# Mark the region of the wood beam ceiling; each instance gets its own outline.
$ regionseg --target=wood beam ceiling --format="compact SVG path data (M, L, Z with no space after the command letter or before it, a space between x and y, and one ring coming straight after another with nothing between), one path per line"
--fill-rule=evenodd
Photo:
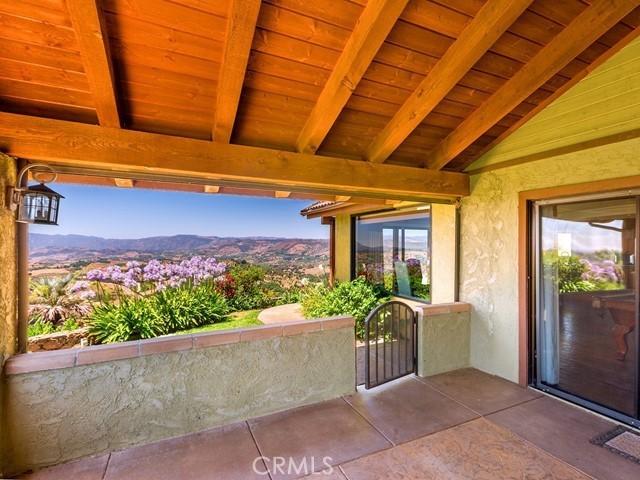
M101 126L119 128L121 124L117 101L112 63L102 11L95 0L67 0L67 7L79 46L84 68L94 100L97 116Z
M505 32L530 4L533 0L489 0L468 24L457 39L440 59L369 146L366 153L367 160L378 163L384 162L403 141L411 134L473 66L493 45L500 36Z
M223 56L216 96L215 117L212 132L212 137L215 142L229 143L234 125L248 61L261 3L261 0L231 0L227 24L227 31Z
M333 69L296 141L296 147L299 152L308 153L314 153L319 147L338 117L367 69L407 4L409 0L369 0Z
M638 6L638 0L596 0L579 15L501 87L473 112L430 153L427 160L427 167L431 169L441 169L468 147L497 122L533 93L578 55Z
M216 180L241 182L261 187L276 186L278 190L291 191L323 192L335 195L353 195L422 201L435 198L469 195L469 178L466 174L434 171L412 167L374 164L355 160L227 144L119 129L0 112L0 150L12 155L27 159L88 168L96 168L122 172L196 178L206 180L208 184L217 185Z

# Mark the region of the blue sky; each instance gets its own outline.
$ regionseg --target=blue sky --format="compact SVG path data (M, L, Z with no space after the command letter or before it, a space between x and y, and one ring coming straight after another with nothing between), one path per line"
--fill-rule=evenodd
M136 238L161 235L190 234L224 236L261 236L307 238L328 238L328 227L321 225L319 219L307 220L298 214L300 210L312 202L306 201L225 195L213 195L179 192L70 185L57 183L50 186L65 197L61 202L58 227L31 225L30 232L53 234L72 234L93 235L108 238Z

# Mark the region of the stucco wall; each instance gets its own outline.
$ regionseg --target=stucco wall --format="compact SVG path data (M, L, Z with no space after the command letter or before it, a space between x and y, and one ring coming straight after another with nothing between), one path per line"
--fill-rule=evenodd
M54 464L81 456L112 450L196 431L352 393L355 388L355 358L353 321L348 325L314 332L171 352L59 369L7 375L7 415L10 438L10 471L15 472L38 466Z
M472 195L464 200L461 215L461 300L473 304L471 328L471 360L472 366L514 381L518 380L518 288L517 254L518 222L517 218L518 192L532 189L578 183L630 175L640 175L640 140L634 140L587 151L503 169L472 177Z
M471 363L475 367L517 382L518 374L517 208L518 192L522 191L640 174L640 138L536 161L472 176L470 197L464 199L461 214L461 300L473 304L471 320ZM472 165L470 170L516 159L522 156L546 151L551 148L582 142L640 127L640 89L637 80L640 76L640 40L636 40L580 82L530 121Z
M16 342L16 242L15 214L7 208L6 191L8 186L15 185L15 162L12 158L0 153L0 265L3 265L0 269L0 364L8 356L15 352Z
M418 346L417 373L421 376L430 376L470 366L470 305L461 303L452 303L435 306L429 306L415 305L414 307L418 312L418 326L417 330Z
M17 286L16 269L16 232L14 214L6 206L6 187L15 184L15 162L12 158L0 153L0 298L0 370L7 357L15 352L16 346L16 290ZM5 454L6 450L4 443L6 438L5 415L2 403L4 383L0 373L0 474L6 462Z

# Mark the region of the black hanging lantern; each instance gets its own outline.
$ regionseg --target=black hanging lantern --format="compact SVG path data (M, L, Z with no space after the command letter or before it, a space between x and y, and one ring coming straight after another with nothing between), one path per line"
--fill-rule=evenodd
M18 213L17 218L17 222L36 224L53 225L57 225L60 199L65 198L45 185L46 181L39 179L40 183L36 185L32 185L25 188L15 188L13 191L13 201L14 209L17 208ZM56 177L55 173L50 167L43 165L29 165L20 171L17 185L21 185L23 177L28 170L32 168L45 168L51 171L53 176L50 181L54 181Z

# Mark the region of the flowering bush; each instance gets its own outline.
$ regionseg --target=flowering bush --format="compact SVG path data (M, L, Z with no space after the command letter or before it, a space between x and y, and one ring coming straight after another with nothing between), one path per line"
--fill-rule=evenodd
M604 260L599 263L591 262L585 258L580 260L584 267L584 270L581 276L582 280L589 281L599 284L605 284L611 282L617 284L621 282L622 278L622 273L619 266L615 264L612 260Z
M204 281L220 279L226 273L226 264L217 262L215 258L204 258L197 255L189 259L176 263L163 263L155 259L151 260L145 265L136 261L127 262L124 268L114 265L99 269L90 270L86 276L88 280L97 282L114 284L123 286L132 291L139 292L150 292L162 290L168 287L177 287L187 283L196 285Z
M545 266L550 267L557 271L558 283L558 289L560 293L583 292L602 290L609 290L619 288L623 278L621 269L615 262L609 259L599 260L590 260L573 255L571 256L559 256L554 252L545 252L544 257L544 262Z

